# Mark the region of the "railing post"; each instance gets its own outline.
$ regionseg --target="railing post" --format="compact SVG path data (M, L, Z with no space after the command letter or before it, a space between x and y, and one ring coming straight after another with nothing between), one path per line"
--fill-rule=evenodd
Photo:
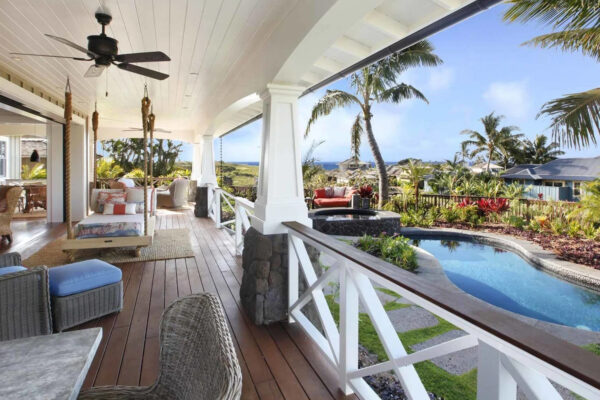
M298 299L299 283L299 262L297 254L292 241L292 236L289 232L287 236L288 246L288 310L291 310L292 304L293 306ZM295 321L290 312L288 315L288 323L294 323Z
M359 299L357 287L352 279L348 266L342 262L339 267L340 291L340 311L339 320L340 342L338 372L339 372L340 386L346 395L352 394L353 391L349 384L348 374L358 370L358 329Z
M241 208L236 200L235 205L235 237L236 255L241 255L243 247L243 223L241 215Z
M477 392L477 400L515 400L517 393L517 386L515 381L502 364L501 353L490 345L480 341L478 348Z
M221 189L217 187L214 191L213 199L214 203L214 211L215 221L217 228L221 229Z

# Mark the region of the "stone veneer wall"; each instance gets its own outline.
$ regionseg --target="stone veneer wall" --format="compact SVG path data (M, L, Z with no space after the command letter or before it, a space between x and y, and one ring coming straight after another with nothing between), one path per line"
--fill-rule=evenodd
M196 217L200 217L204 218L208 217L208 187L198 187L195 191L195 203L194 214Z
M263 235L251 227L246 233L244 239L244 249L242 259L242 265L244 270L240 292L241 302L251 320L258 325L268 324L288 319L288 243L286 234ZM318 259L319 253L315 248L306 247L314 267L318 270L316 275L320 275ZM314 311L309 305L308 309L303 310L313 323L317 323L319 319L313 318ZM307 287L303 279L299 283L301 292Z

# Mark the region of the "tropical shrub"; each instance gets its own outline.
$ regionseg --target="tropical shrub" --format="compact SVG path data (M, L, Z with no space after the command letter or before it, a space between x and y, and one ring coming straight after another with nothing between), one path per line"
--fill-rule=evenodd
M25 180L46 179L47 177L47 172L42 163L38 163L32 168L28 165L23 165L22 168L21 178Z
M358 240L356 247L370 254L383 259L406 270L413 271L418 268L416 257L416 253L413 247L409 244L409 239L398 235L374 237L369 235L365 235Z
M574 210L571 214L573 216L579 216L595 227L600 227L600 179L597 179L583 186L583 195L580 201L580 207Z
M510 215L512 216L508 216L508 217L504 222L518 229L523 229L526 227L527 223L525 219L518 216Z
M441 209L440 212L441 216L446 222L451 223L457 221L460 217L459 211L458 211L456 206L454 205L452 206L446 207Z
M144 172L143 170L139 168L136 168L124 175L127 178L144 178Z
M97 174L98 178L116 178L122 175L124 171L122 167L118 164L112 158L102 157L97 162Z
M435 223L437 215L436 210L432 209L428 210L423 209L417 210L412 210L410 209L405 212L401 214L400 219L401 224L405 226L416 227L431 227Z
M509 209L509 201L505 198L499 198L495 199L487 198L480 198L477 203L478 209L485 215L492 213L499 214Z

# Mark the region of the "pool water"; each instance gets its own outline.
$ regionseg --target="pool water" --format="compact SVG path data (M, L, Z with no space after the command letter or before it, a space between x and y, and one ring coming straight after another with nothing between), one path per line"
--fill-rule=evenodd
M413 239L413 244L427 251L437 258L449 279L462 290L484 301L507 310L536 319L589 330L600 331L600 294L559 279L536 268L514 253L489 246L467 241L447 240L427 238L428 239Z

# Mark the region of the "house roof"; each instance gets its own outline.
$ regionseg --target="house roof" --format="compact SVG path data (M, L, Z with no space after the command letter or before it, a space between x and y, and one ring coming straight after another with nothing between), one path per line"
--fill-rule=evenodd
M358 159L352 157L350 158L339 163L338 162L338 166L347 164L348 165L354 164L355 165L370 165L370 163L368 162L362 161Z
M526 164L519 166L515 166L502 175L503 178L520 179L547 180L563 180L590 181L600 177L600 157L594 157L592 158L565 158L557 159L542 165Z

